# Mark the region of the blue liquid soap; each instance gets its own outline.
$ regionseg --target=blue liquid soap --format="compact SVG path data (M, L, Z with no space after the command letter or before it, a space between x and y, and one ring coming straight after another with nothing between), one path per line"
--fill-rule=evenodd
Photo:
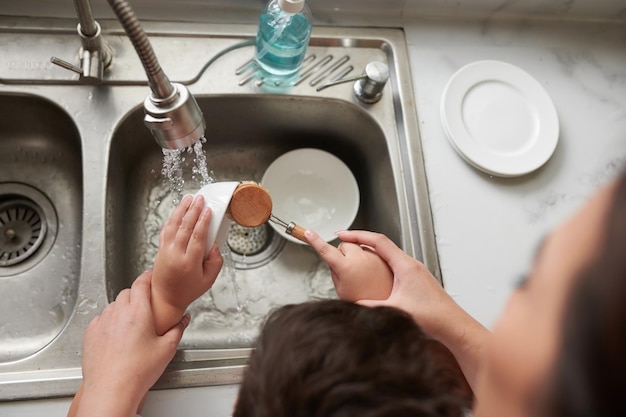
M304 0L270 0L260 17L259 26L256 41L256 52L255 57L259 73L259 77L270 83L284 84L296 79L308 46L312 29L312 15Z

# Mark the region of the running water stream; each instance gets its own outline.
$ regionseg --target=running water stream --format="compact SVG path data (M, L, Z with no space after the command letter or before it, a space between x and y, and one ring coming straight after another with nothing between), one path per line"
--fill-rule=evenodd
M229 246L225 244L220 250L224 259L224 265L213 287L190 305L188 310L193 318L181 343L182 349L246 347L250 346L268 312L282 305L317 299L335 298L336 296L328 268L313 251L302 245L287 243L270 263L251 269L239 269L235 267ZM207 166L207 157L203 149L204 139L192 147L181 150L163 150L163 165L159 175L155 168L154 183L149 193L143 227L142 248L139 252L137 272L152 267L159 245L159 237L162 226L185 194L194 193L202 186L216 181L216 176Z
M185 190L185 183L183 165L188 157L192 157L191 182L190 186L200 188L210 183L216 182L215 180L209 173L205 152L203 146L206 142L206 138L203 137L193 145L184 149L167 149L163 148L163 167L161 172L168 182L172 201L172 206L176 206L182 199L184 191L189 192L194 192L198 190ZM235 279L234 267L231 256L230 250L227 245L219 249L224 259L223 271L228 277L231 284L237 306L236 310L239 314L242 310L242 306L240 298L240 289Z
M202 137L194 145L184 149L167 149L163 148L163 167L161 171L163 175L169 182L170 186L170 190L173 196L173 204L177 205L182 199L185 183L182 166L188 156L192 156L193 160L192 175L191 179L195 182L200 184L200 187L204 186L215 181L213 177L209 175L209 171L207 166L206 155L203 148L204 143L206 143L206 138Z

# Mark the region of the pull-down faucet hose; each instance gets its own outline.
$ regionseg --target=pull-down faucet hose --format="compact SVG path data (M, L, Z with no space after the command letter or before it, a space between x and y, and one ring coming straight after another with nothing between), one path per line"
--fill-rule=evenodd
M156 141L162 148L171 149L182 149L191 146L204 136L206 126L202 112L197 103L186 87L179 83L171 83L163 71L157 59L149 40L129 4L126 0L107 0L132 43L141 61L147 76L149 85L152 92L144 101L144 123L151 131Z
M124 29L137 52L147 75L149 85L155 98L160 99L167 99L175 93L175 89L170 81L163 71L160 65L148 38L138 20L134 12L126 0L107 0Z

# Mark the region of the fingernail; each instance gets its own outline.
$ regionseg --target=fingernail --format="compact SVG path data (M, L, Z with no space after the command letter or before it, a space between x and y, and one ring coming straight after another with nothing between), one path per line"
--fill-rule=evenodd
M309 230L307 229L306 231L305 229L304 236L308 239L313 237L313 233Z
M192 194L186 194L182 197L184 198L180 201L184 201L189 199L190 198L194 197L194 195Z
M204 197L200 194L199 194L194 197L193 204L198 204L196 205L204 204Z
M343 233L347 231L345 230L342 230L334 232L334 234L338 236Z
M190 322L191 318L190 314L188 313L187 313L182 317L181 322L183 324L184 328L187 328Z

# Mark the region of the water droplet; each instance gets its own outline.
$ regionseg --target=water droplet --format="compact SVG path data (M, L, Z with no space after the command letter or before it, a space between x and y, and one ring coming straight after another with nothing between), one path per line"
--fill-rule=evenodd
M163 162L163 167L161 173L169 180L171 193L174 195L174 199L175 205L182 197L183 187L184 183L181 156L182 150L175 150L163 149L163 153L164 157Z
M206 153L204 152L203 145L207 140L203 137L193 145L193 149L195 156L194 160L195 164L193 171L195 174L199 174L201 177L201 185L203 186L208 184L214 182L214 178L210 175L207 165L206 157Z

